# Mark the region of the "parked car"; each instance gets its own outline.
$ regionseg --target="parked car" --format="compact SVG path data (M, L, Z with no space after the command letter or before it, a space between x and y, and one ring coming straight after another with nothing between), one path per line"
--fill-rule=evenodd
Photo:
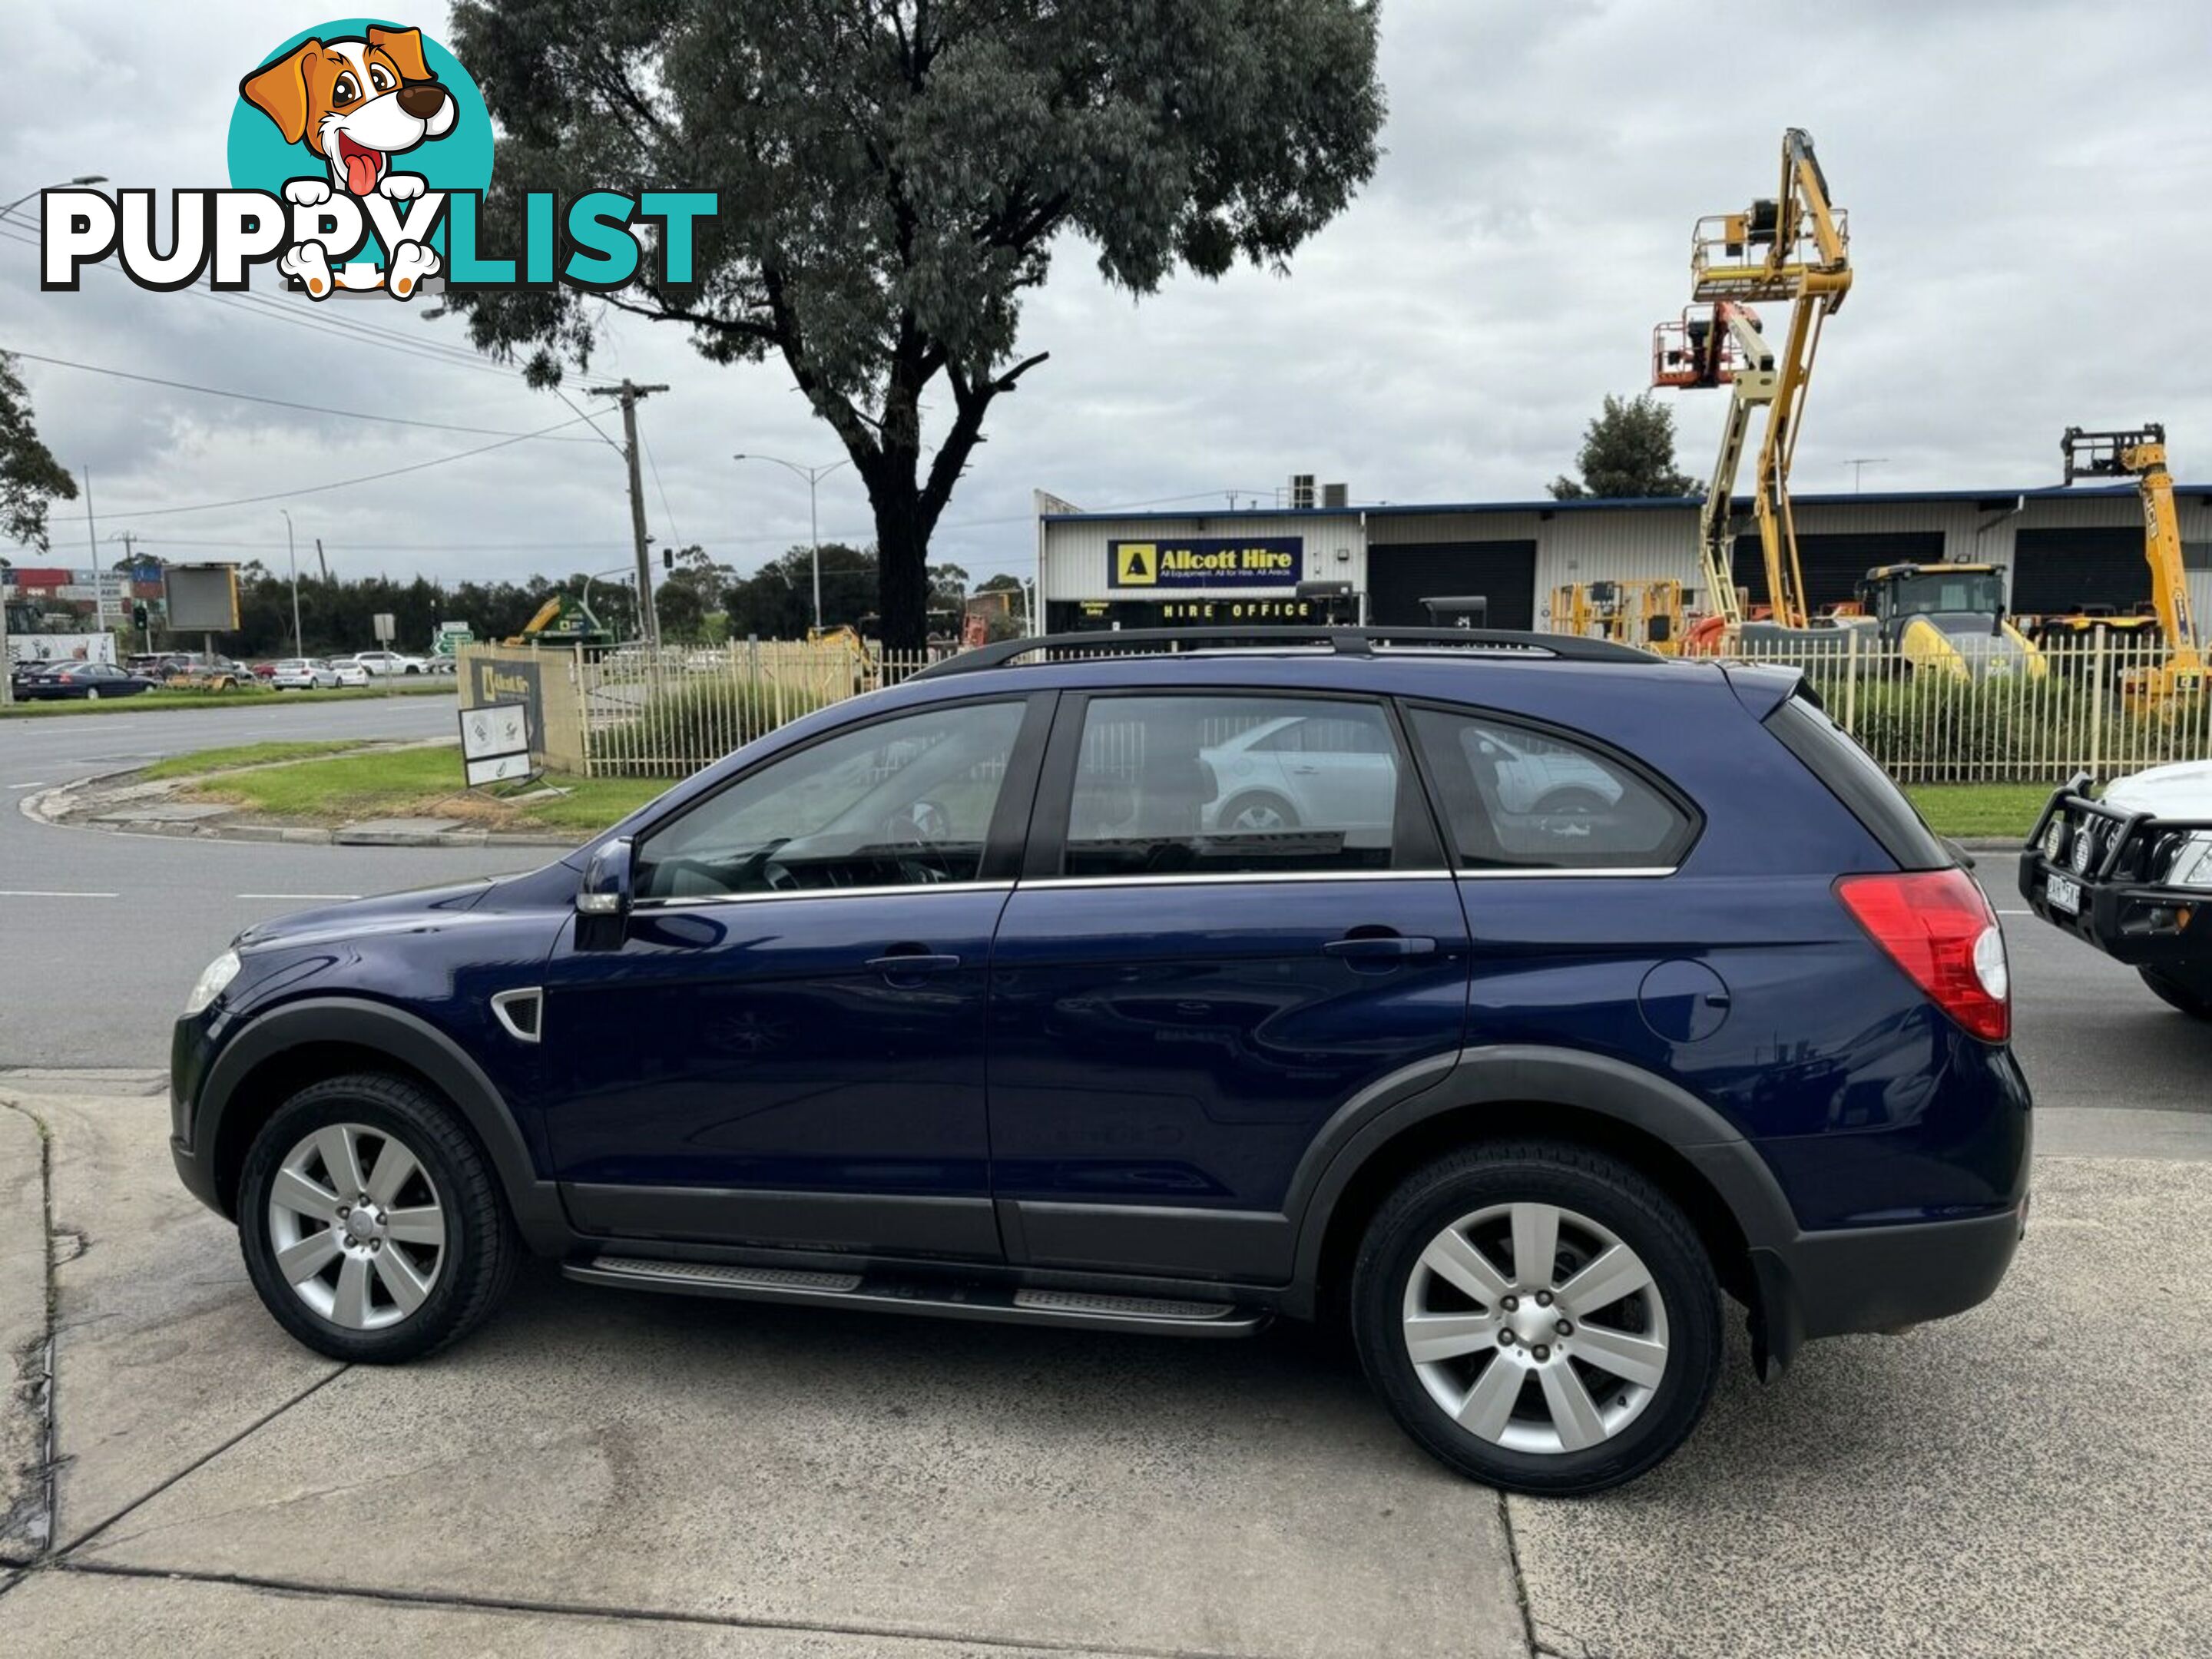
M2036 915L2136 969L2148 989L2171 1006L2199 1020L2212 1021L2212 759L2158 766L2115 780L2099 794L2092 794L2090 775L2082 772L2053 794L2036 824L2020 863L2020 887Z
M369 671L350 657L331 659L328 665L341 687L353 688L368 686L370 680Z
M137 695L155 689L154 682L132 674L114 664L78 661L54 664L34 678L14 683L15 696L28 701L72 699L92 701Z
M267 689L266 683L257 678L246 665L226 657L191 653L179 659L167 676L165 684L173 688L216 691Z
M252 663L249 666L249 671L254 678L265 683L273 680L277 664L275 660L263 660Z
M418 675L427 672L427 664L423 659L386 650L357 652L350 658L372 676L397 676Z
M1268 832L1316 823L1373 828L1388 823L1394 806L1390 782L1395 758L1384 733L1371 732L1362 722L1321 716L1268 720L1200 754L1216 787L1202 827ZM1606 811L1619 802L1620 787L1612 775L1577 752L1528 734L1513 740L1494 732L1484 739L1502 801L1513 812L1567 817Z
M9 664L10 688L18 692L28 682L70 665L74 659L24 659Z
M556 1259L570 1279L622 1288L1207 1338L1340 1311L1379 1398L1416 1441L1454 1469L1514 1491L1586 1492L1633 1479L1679 1446L1704 1413L1723 1359L1724 1297L1747 1309L1754 1364L1771 1376L1813 1338L1910 1326L1979 1304L2007 1270L2027 1217L2030 1091L2013 1054L2003 936L1975 883L1793 670L1677 659L1567 636L1280 629L1212 641L1202 631L1073 635L978 648L775 731L535 872L322 908L248 929L199 978L173 1036L173 1157L186 1187L238 1224L250 1277L272 1316L308 1347L348 1361L404 1361L454 1342L491 1314L525 1249ZM1220 829L1227 780L1208 758L1291 721L1378 764L1369 787L1389 812L1312 794L1295 827ZM1547 811L1522 765L1533 754L1592 786L1583 811Z
M277 690L336 689L341 683L340 677L327 661L322 659L286 659L272 664L269 683Z

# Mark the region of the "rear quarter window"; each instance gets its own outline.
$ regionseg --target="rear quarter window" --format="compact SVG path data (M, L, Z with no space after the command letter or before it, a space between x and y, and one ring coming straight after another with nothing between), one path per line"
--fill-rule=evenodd
M1947 868L1957 862L1950 850L1929 827L1910 799L1865 750L1837 724L1802 690L1781 702L1765 719L1765 725L1881 845L1902 871Z
M1455 867L1469 870L1669 870L1677 866L1698 832L1699 819L1686 800L1623 756L1571 733L1527 726L1473 710L1414 708L1409 717L1449 834Z

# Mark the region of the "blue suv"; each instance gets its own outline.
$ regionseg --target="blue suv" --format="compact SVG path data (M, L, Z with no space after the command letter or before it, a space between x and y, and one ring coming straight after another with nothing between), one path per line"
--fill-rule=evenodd
M2027 1211L2030 1093L2011 1052L2005 947L1981 890L1794 672L1651 657L1600 641L1463 629L1079 635L980 649L783 728L678 786L568 858L529 874L320 908L250 930L204 975L173 1036L173 1156L186 1186L239 1226L251 1277L275 1319L307 1346L344 1360L402 1361L449 1344L490 1315L525 1248L601 1286L1200 1337L1246 1334L1274 1316L1344 1320L1379 1396L1419 1444L1468 1475L1519 1492L1589 1492L1632 1479L1680 1444L1705 1408L1723 1352L1723 1296L1743 1306L1763 1376L1813 1338L1942 1318L1989 1297L2014 1254Z

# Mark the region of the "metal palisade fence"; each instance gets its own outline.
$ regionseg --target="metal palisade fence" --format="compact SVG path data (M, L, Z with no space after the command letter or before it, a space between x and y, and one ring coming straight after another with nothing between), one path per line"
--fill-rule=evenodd
M834 702L898 683L933 659L932 653L888 653L870 643L747 641L712 647L624 648L576 659L574 672L581 700L584 771L591 776L681 776L714 763L767 732Z
M2015 652L1967 652L1935 658L1883 644L1866 629L1839 628L1827 639L1743 642L1734 659L1794 668L1806 674L1832 717L1893 776L1905 782L2058 781L2081 769L2106 778L2166 762L2212 757L2212 696L2160 691L2158 675L2169 656L2157 641L2100 632ZM941 653L888 653L872 643L744 641L720 647L545 654L575 688L581 767L591 776L681 776L714 763L756 738L824 706L902 681Z
M1899 781L1917 783L2061 781L2082 769L2105 779L2167 762L2212 757L2212 702L2202 690L2174 693L2159 684L2168 654L2156 641L2099 633L2005 653L1972 652L1929 661L1868 637L1868 629L1837 629L1833 642L1745 643L1736 659L1797 667L1816 688L1830 715Z

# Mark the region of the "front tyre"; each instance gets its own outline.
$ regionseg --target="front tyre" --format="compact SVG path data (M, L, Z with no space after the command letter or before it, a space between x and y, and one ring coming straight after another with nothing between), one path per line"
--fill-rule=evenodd
M489 1164L442 1100L414 1083L381 1074L355 1074L318 1083L294 1096L262 1127L249 1149L241 1180L239 1218L243 1254L256 1290L276 1320L304 1345L349 1363L395 1363L428 1354L467 1334L492 1313L513 1278L520 1247Z
M1597 1492L1635 1479L1674 1451L1701 1419L1717 1381L1723 1345L1719 1292L1712 1267L1693 1229L1667 1195L1628 1165L1575 1145L1535 1141L1484 1145L1440 1160L1411 1174L1373 1218L1354 1266L1351 1311L1357 1346L1369 1378L1406 1431L1442 1462L1478 1480L1510 1492L1560 1495Z
M2171 1006L2201 1021L2212 1022L2212 975L2204 975L2196 983L2148 966L2138 970L2143 983L2157 996Z

